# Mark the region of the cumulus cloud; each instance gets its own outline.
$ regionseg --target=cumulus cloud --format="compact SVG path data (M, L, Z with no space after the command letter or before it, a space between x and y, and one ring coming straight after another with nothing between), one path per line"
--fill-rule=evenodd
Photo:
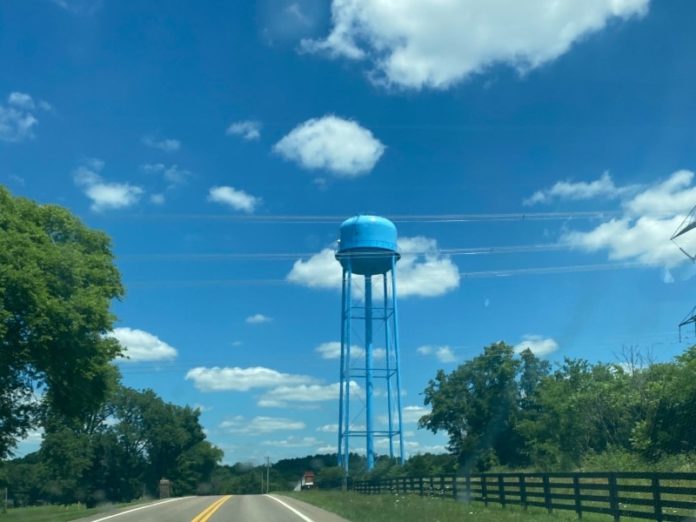
M219 367L197 367L188 371L185 378L192 381L197 389L207 392L214 391L247 391L254 388L267 388L277 386L288 386L311 383L315 380L308 376L283 373L264 367L252 367L248 368L232 367Z
M97 159L87 159L73 172L74 183L82 189L84 193L92 202L91 209L96 212L107 210L129 207L137 203L144 192L141 187L126 183L106 182L100 174L104 166L104 162Z
M243 121L233 122L226 130L226 135L237 135L248 141L258 140L260 138L261 122L250 120L245 120Z
M268 317L263 314L258 313L245 318L245 322L249 324L260 324L267 323L272 321L272 318Z
M30 139L34 137L34 131L39 122L37 116L39 109L46 110L50 110L51 106L47 102L41 101L37 102L28 94L20 92L11 92L6 99L6 104L0 104L0 141L16 143Z
M159 140L154 138L151 136L145 136L142 140L143 144L149 147L153 148L158 149L165 152L174 152L179 150L181 146L180 140L168 138Z
M449 256L441 254L434 239L417 236L415 237L403 237L398 240L398 247L402 256L397 266L398 293L400 297L418 296L423 297L435 297L454 290L459 286L460 272ZM312 288L341 289L341 268L334 256L336 252L327 248L305 260L301 259L295 262L292 269L286 277L289 282Z
M285 407L290 403L312 403L337 400L339 396L340 387L340 383L333 383L328 385L314 384L284 385L275 388L264 393L260 398L257 404L261 407ZM354 381L350 381L350 393L358 396L362 396L362 388Z
M330 115L319 118L307 120L295 128L274 146L274 151L286 159L294 162L308 170L325 170L337 177L350 178L370 173L386 148L369 130L362 127L356 122Z
M451 363L456 361L457 359L452 348L446 345L444 346L438 346L425 345L416 349L418 353L425 356L434 355L439 362L446 363Z
M153 164L144 164L140 166L141 170L147 173L160 175L168 184L170 188L185 184L191 175L191 172L178 166L177 164L167 165L160 163L155 163Z
M541 203L548 203L556 199L579 200L583 200L592 199L600 197L612 199L617 198L629 192L633 191L637 188L632 186L622 187L617 187L608 172L604 172L601 177L596 180L589 182L582 182L560 181L556 183L551 187L547 189L537 191L523 202L525 205L529 206Z
M520 353L527 349L531 350L537 357L542 357L550 354L554 352L558 349L558 344L553 338L545 338L539 335L525 335L520 343L514 346L514 350L516 353Z
M370 64L370 78L376 83L414 89L428 88L445 89L496 64L505 64L521 72L530 70L561 56L586 35L599 31L611 21L639 17L648 12L649 0L577 0L573 1L539 0L512 1L508 0L451 0L435 2L424 2L420 0L382 1L365 0L332 0L332 30L326 38L318 40L303 40L300 47L303 51L356 60L364 60Z
M110 336L118 340L125 349L122 360L126 362L169 361L176 358L178 354L177 350L151 333L142 330L124 327L114 329Z
M589 252L607 251L610 260L634 261L649 266L672 268L687 260L686 256L670 241L670 237L686 218L691 208L696 202L696 187L692 185L694 172L682 170L672 174L668 179L645 188L624 202L622 215L600 224L588 231L568 230L561 236L561 242L572 248ZM691 253L696 252L696 234L686 234L677 240L680 246Z
M70 12L77 15L92 15L96 13L104 3L104 0L52 0L53 3Z
M214 202L226 205L234 209L248 213L253 213L262 200L243 191L229 186L213 186L209 191L208 200Z
M305 428L304 422L283 418L260 416L255 417L252 419L247 419L242 416L235 416L220 423L219 428L225 432L235 434L241 434L256 435L274 432L276 431L301 430Z
M402 418L404 423L417 423L421 417L432 412L429 408L423 406L414 405L410 406L404 406L402 413Z
M262 445L266 446L270 446L278 448L300 448L314 446L321 442L314 437L294 437L292 436L285 439L279 440L268 440L262 441Z
M340 358L341 348L341 342L336 341L322 343L314 349L323 359L331 360ZM360 359L365 357L365 350L361 347L357 345L351 345L350 351L351 359ZM386 356L386 350L383 348L373 348L373 357L376 359L384 359Z
M327 424L317 428L316 431L326 433L337 433L338 431L338 424Z

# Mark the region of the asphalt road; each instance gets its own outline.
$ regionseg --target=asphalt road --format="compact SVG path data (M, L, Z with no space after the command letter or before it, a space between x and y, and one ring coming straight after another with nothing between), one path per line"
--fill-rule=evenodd
M155 502L80 519L74 522L221 522L225 521L238 522L348 522L336 515L301 501L280 495L250 495L186 497Z

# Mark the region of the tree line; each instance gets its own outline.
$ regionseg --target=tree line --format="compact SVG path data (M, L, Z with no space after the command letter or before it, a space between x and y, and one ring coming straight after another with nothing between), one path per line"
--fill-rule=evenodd
M656 363L635 349L625 349L619 363L591 362L568 358L555 367L526 350L517 356L511 346L500 341L484 348L483 353L448 373L440 370L425 390L425 404L431 406L431 412L420 419L419 425L434 432L447 432L449 439L449 449L457 460L458 469L466 471L484 471L497 466L546 470L568 470L589 467L609 469L647 468L659 466L696 468L696 346L687 349L672 361Z
M0 185L0 486L8 485L18 503L122 501L156 493L159 479L170 479L175 494L195 493L201 484L209 482L212 473L223 454L206 440L197 410L165 402L151 390L135 390L122 386L114 361L124 350L111 335L115 319L110 310L113 299L122 299L125 293L114 260L109 236L89 228L67 210L56 205L41 205L24 198L14 197ZM18 441L37 428L44 431L40 451L7 463Z

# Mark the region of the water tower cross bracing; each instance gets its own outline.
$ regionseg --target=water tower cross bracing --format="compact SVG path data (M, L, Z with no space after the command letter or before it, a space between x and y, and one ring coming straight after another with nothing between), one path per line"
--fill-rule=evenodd
M343 269L342 285L340 382L338 436L338 463L348 472L351 437L366 438L366 451L368 470L373 468L376 454L375 439L387 442L390 457L395 458L395 441L398 446L398 458L404 463L399 352L396 264L400 257L397 248L397 230L392 222L384 218L368 215L358 215L347 220L340 226L340 239L336 257ZM364 401L364 427L359 424ZM384 343L384 349L376 348L376 343ZM361 390L365 396L354 397ZM375 383L381 384L384 388L375 388ZM376 397L384 400L375 402Z

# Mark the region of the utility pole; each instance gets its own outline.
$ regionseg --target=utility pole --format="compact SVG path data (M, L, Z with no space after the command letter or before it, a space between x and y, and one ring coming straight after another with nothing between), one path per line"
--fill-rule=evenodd
M261 488L261 494L265 493L264 492L264 475L262 470L261 475L261 482L260 480Z
M270 489L269 483L270 465L270 459L267 455L266 460L266 493L269 493Z

